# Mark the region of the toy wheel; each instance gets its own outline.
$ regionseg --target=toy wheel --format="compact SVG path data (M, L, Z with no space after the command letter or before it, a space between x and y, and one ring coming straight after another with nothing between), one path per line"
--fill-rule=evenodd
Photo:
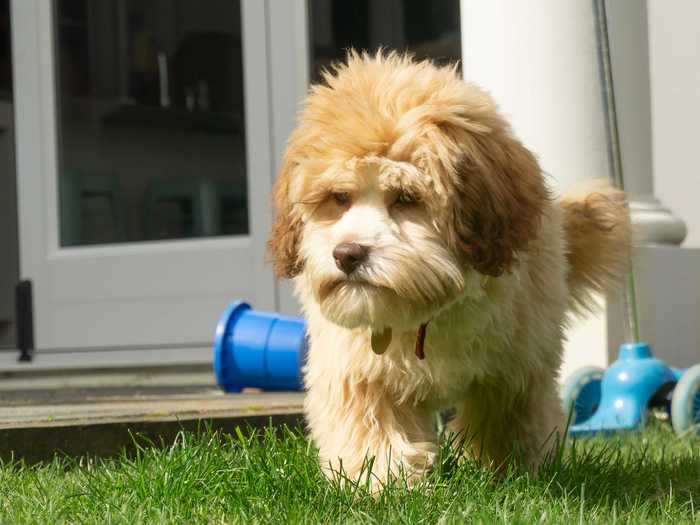
M676 434L684 434L695 427L700 424L700 363L687 370L681 377L674 390L671 405L671 418L673 427Z
M573 373L566 381L562 387L561 394L564 411L571 425L582 423L591 417L595 412L600 404L601 394L601 383L604 372L602 368L590 366L582 368Z

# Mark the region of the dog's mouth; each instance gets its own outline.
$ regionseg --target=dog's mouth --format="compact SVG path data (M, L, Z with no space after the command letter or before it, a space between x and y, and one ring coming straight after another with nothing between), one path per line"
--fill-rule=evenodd
M354 289L368 291L377 291L384 288L384 287L373 284L365 280L354 278L350 279L346 278L340 278L323 283L319 290L319 298L322 302L324 300L333 293L343 287L353 288Z

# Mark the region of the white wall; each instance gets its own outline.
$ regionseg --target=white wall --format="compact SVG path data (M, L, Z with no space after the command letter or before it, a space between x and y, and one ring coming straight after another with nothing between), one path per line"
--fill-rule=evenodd
M698 24L700 17L700 0L648 0L648 8L651 72L652 122L653 136L655 194L677 215L687 223L688 233L684 246L700 247L700 164L697 157L700 152L700 31Z

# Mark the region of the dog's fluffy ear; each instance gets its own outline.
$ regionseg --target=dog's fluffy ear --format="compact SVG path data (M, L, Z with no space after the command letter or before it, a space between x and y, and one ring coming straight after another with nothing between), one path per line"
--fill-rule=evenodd
M299 210L295 210L294 205L290 198L290 188L293 170L293 165L288 154L286 154L279 174L275 182L273 190L273 206L275 210L275 218L268 244L268 253L273 263L275 274L281 278L293 278L301 272L303 265L299 258L299 248L303 223Z
M464 134L458 142L463 146L463 153L456 164L457 177L452 209L453 237L457 250L462 252L473 267L482 274L497 276L509 270L516 260L518 252L523 252L539 228L541 215L549 197L538 162L533 155L506 128L485 134Z

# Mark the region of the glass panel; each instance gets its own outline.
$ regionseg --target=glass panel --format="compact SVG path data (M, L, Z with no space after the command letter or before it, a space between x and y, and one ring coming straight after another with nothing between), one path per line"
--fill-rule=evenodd
M60 157L59 201L61 242L63 246L248 234L248 202L246 173L240 2L236 0L156 0L54 0L57 45Z
M311 74L314 81L319 80L321 69L344 57L346 49L352 47L359 50L375 50L380 47L399 50L409 50L419 58L431 58L440 63L453 62L461 59L460 11L459 0L442 0L431 2L420 0L310 0L309 4L312 51Z
M11 98L12 88L11 32L9 0L0 0L0 100L7 100Z
M14 160L14 131L12 68L11 39L11 22L9 0L0 0L0 245L4 254L0 258L0 351L4 348L14 348L15 340L14 313L14 288L19 278L17 223L17 209L16 180Z

